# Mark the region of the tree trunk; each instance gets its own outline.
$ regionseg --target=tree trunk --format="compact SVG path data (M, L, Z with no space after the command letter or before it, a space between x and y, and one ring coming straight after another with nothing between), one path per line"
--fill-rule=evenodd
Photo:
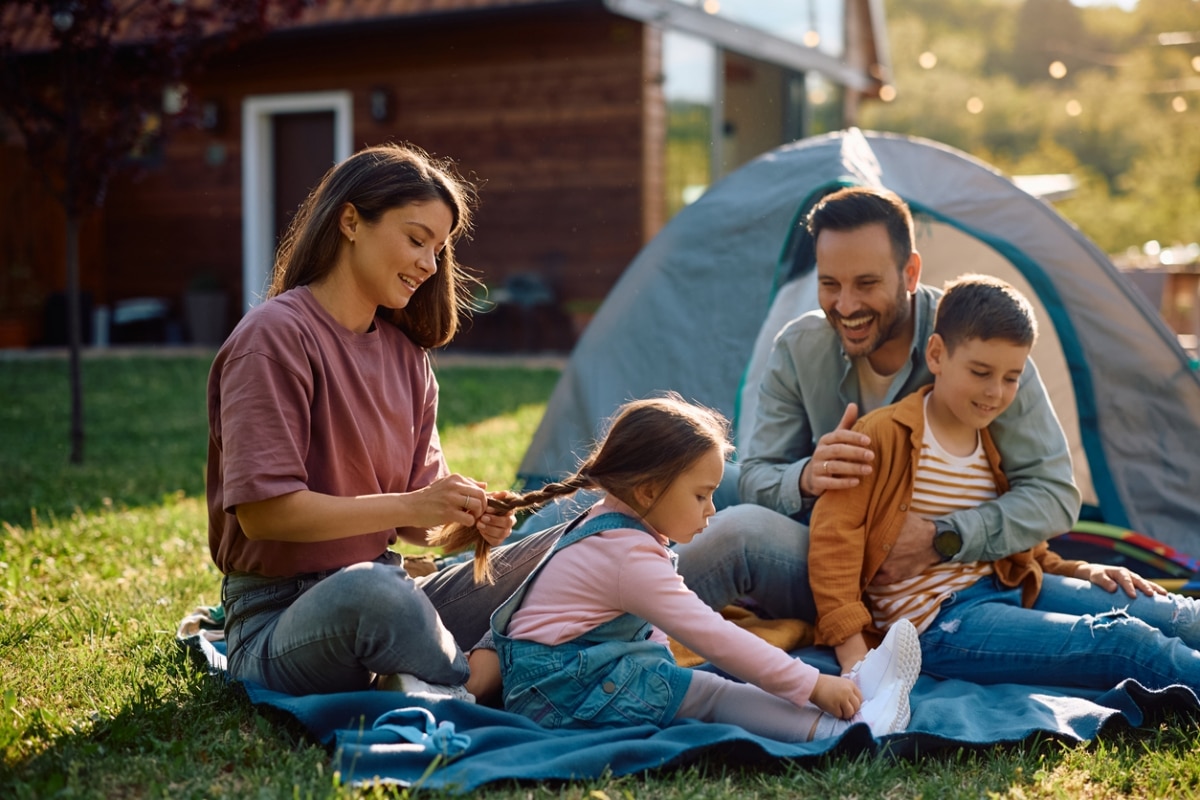
M80 288L79 242L80 220L78 213L68 211L66 223L67 299L70 387L71 395L70 440L70 462L76 464L82 464L84 454L83 393L80 359L82 335Z

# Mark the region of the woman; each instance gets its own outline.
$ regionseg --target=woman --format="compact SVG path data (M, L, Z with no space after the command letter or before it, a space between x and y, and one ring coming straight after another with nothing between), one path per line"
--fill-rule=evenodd
M428 529L451 523L477 525L490 545L504 542L513 528L512 512L491 510L485 484L448 472L435 423L438 387L425 350L450 341L467 298L467 281L454 259L453 244L469 229L472 189L449 169L412 147L386 145L365 149L330 170L297 212L279 249L268 300L246 315L217 354L208 382L209 443L208 470L209 539L212 558L223 574L229 671L233 676L293 694L364 690L380 675L402 675L387 685L408 690L425 682L456 696L492 696L499 688L498 664L493 650L472 648L487 633L490 614L521 582L552 543L553 536L531 537L493 554L494 584L475 584L468 563L413 581L389 546L399 539L423 546Z

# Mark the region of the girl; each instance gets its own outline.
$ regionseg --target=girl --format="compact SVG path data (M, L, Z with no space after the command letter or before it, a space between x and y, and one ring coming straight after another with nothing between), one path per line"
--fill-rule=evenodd
M494 509L485 485L447 470L435 422L439 391L426 350L451 340L467 300L466 278L455 262L453 245L470 227L471 187L415 148L387 145L365 149L330 170L296 214L280 247L268 300L249 312L217 353L208 382L209 443L207 484L210 554L223 574L229 673L279 691L295 694L365 690L379 674L405 674L391 686L428 688L421 680L461 698L498 691L499 673L494 652L468 649L487 633L490 613L520 584L553 542L552 535L528 539L498 552L496 584L476 585L465 565L413 581L388 546L400 539L424 545L428 529L450 523L471 523L489 544L500 544L512 531L512 512Z
M863 664L864 682L824 674L718 615L689 590L675 572L670 542L686 543L701 534L714 510L712 501L729 450L727 421L718 414L673 396L630 402L619 410L605 439L570 479L507 501L505 507L531 507L584 488L602 489L604 496L586 513L566 527L552 553L492 617L492 628L501 662L505 707L550 728L648 724L666 726L679 717L734 724L756 734L786 741L802 741L838 735L856 721L865 721L876 736L902 730L908 719L908 693L919 672L919 650L914 631L898 627L892 637ZM717 667L750 683L740 683L709 672L679 668L666 645L669 634Z

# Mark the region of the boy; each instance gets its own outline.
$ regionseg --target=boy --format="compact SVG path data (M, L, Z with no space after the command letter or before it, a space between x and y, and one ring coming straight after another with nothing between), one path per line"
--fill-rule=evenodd
M1005 282L983 275L967 275L949 283L938 307L935 326L925 353L934 384L865 417L854 428L869 435L878 468L855 488L824 493L813 509L809 558L810 578L818 613L816 642L833 646L843 670L848 672L891 625L908 618L920 633L924 671L940 677L964 678L979 683L1011 682L1105 689L1130 676L1151 689L1179 683L1200 689L1200 604L1167 591L1124 568L1061 559L1045 545L993 562L942 562L905 581L879 585L871 584L909 511L931 518L976 506L1005 492L1009 485L987 426L1011 404L1036 336L1036 320L1028 300ZM1115 608L1113 594L1119 586L1129 599L1125 608Z

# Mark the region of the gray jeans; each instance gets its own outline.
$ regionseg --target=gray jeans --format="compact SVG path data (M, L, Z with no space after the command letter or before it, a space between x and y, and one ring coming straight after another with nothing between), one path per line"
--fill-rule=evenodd
M708 527L690 542L676 547L678 555L677 569L687 586L712 608L719 609L739 598L748 598L754 601L767 616L774 618L796 618L811 622L816 621L816 609L808 578L808 527L782 514L753 503L725 507L709 519Z
M493 551L494 585L474 583L472 562L458 564L414 580L403 568L401 556L389 551L376 560L325 572L274 579L240 572L226 576L222 586L229 671L234 678L256 682L273 690L294 694L342 692L367 689L375 674L409 673L431 683L463 685L469 674L464 653L490 634L490 615L520 584L557 540L559 529L539 533Z

